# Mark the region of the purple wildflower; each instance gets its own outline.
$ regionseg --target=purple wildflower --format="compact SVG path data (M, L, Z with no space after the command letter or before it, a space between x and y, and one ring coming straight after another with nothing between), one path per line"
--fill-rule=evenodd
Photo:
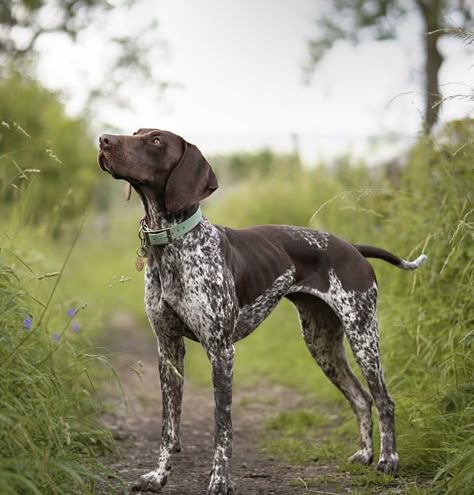
M76 312L74 308L69 308L71 309L68 309L67 313L69 317L73 317L74 316Z
M52 339L57 342L58 342L60 338L60 334L58 332L54 332L52 336Z
M30 331L32 327L33 322L32 317L28 317L30 316L26 317L25 317L23 321L25 330Z
M79 324L75 319L72 323L72 331L76 333L78 333L80 330L80 326Z

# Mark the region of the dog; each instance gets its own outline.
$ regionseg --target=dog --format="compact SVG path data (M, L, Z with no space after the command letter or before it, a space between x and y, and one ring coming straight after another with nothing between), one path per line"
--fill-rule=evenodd
M140 227L141 246L138 261L146 255L145 286L145 304L147 317L157 337L163 409L161 442L157 467L134 483L134 490L160 492L170 474L172 454L180 451L180 422L183 385L184 336L203 345L211 364L215 404L215 452L207 495L229 495L235 493L230 468L233 438L231 414L234 343L247 336L269 315L281 298L286 297L294 304L299 314L303 338L312 356L327 376L346 398L357 418L359 429L359 448L350 460L369 465L373 459L371 405L374 400L379 417L381 446L377 469L384 473L396 475L399 462L396 447L394 419L394 403L385 386L381 364L376 314L377 284L374 270L365 258L378 258L405 270L417 269L427 257L423 254L414 261L406 261L378 247L351 244L329 233L288 225L263 225L238 230L212 224L202 216L199 204L219 187L212 168L197 147L172 132L156 129L140 129L132 135L102 135L99 140L98 165L114 178L123 180L139 194L145 214ZM344 336L348 339L351 349L367 383L370 393L365 390L348 365L343 345Z

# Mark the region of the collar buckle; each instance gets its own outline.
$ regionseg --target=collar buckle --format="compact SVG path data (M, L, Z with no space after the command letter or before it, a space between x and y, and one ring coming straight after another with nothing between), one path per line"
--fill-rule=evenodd
M151 230L148 231L145 225L144 236L144 240L148 248L149 246L156 245L167 245L173 243L175 239L171 228L167 228L156 230L151 231Z
M174 240L172 233L170 228L165 228L167 229L163 229L162 232L165 232L167 237L168 243L171 244Z

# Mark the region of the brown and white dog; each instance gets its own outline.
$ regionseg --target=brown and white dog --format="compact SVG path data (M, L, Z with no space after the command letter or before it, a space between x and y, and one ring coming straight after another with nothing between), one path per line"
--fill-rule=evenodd
M167 232L170 243L146 246L145 299L147 317L157 337L163 408L161 444L157 468L140 478L135 485L136 490L159 492L166 482L171 469L171 454L180 450L180 422L183 381L184 337L200 342L206 351L212 366L215 403L215 452L208 495L226 495L235 493L230 474L233 437L231 415L234 343L250 334L270 313L282 297L287 297L296 307L299 313L303 337L311 354L327 376L344 394L357 418L360 432L359 448L352 457L353 461L369 464L373 458L371 406L373 399L379 415L381 447L377 470L395 475L399 463L395 444L394 403L386 389L381 365L376 314L377 284L373 269L365 257L379 258L405 270L417 269L427 257L422 255L410 263L380 248L352 244L328 233L295 226L265 225L236 230L214 225L204 217L188 232L174 239L169 233L197 212L200 202L219 187L214 173L199 149L173 133L156 129L141 129L133 135L104 135L100 137L99 166L115 178L127 181L138 193L145 211L144 224L149 232ZM343 345L345 335L367 383L370 393L365 390L348 366Z

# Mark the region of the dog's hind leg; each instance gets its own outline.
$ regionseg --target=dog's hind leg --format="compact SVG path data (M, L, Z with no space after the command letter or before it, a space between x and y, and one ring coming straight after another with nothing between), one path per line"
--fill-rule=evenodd
M352 312L345 312L343 316L345 331L355 358L367 382L371 394L374 400L379 417L380 441L380 456L377 469L387 474L396 474L399 462L398 455L396 451L395 428L394 412L395 408L394 402L390 396L385 385L381 363L378 328L375 311L376 301L376 287L363 294L352 306Z
M303 337L312 356L332 383L341 391L348 401L357 419L359 427L359 450L351 457L352 461L370 465L373 459L372 440L372 427L371 408L372 400L369 394L362 386L353 373L347 361L343 344L344 334L341 323L332 310L322 301L316 297L305 294L294 294L289 297L297 308L299 313Z

